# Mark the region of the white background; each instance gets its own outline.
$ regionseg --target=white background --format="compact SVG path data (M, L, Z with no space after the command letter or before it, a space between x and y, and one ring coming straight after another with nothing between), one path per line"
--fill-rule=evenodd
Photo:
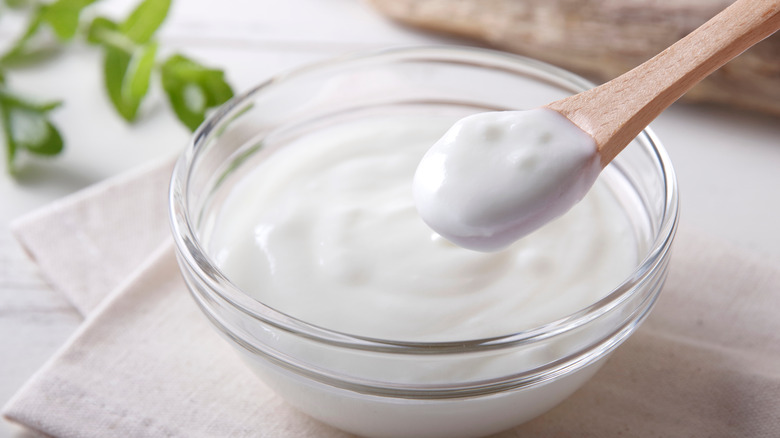
M0 171L0 404L4 404L13 394L75 330L81 318L59 294L51 289L13 239L8 226L14 218L91 184L151 160L176 154L186 142L189 133L176 122L157 93L145 102L141 121L130 127L114 114L103 91L99 51L78 43L52 59L35 67L17 70L7 76L13 88L44 99L63 99L67 105L53 113L67 140L67 150L61 157L50 161L19 160L26 172L16 181ZM181 51L204 62L224 68L238 93L274 74L305 63L349 52L403 45L465 42L426 34L388 22L359 0L231 0L218 2L203 0L178 0L160 34L164 52ZM676 104L651 124L671 155L678 174L682 203L682 223L694 228L763 256L780 267L780 118L721 108ZM133 1L104 0L97 5L101 14L123 16ZM19 23L5 13L0 19L0 44L7 45ZM26 436L22 429L0 419L0 436Z

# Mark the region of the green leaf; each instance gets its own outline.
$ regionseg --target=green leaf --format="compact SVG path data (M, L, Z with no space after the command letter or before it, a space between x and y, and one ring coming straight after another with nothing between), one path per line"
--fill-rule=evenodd
M4 86L0 88L0 120L6 144L8 169L13 173L15 159L20 149L24 149L33 154L49 156L59 154L63 149L64 143L61 135L55 126L48 118L48 112L59 106L59 102L43 103L32 102L10 92Z
M42 7L42 20L51 26L58 38L62 41L66 41L72 39L75 35L78 29L80 17L82 10L97 0L59 0Z
M144 44L148 42L160 26L166 17L170 8L171 0L144 0L119 27L120 32L138 44Z
M224 78L224 73L220 70L205 67L192 60L181 55L172 55L162 66L161 74L163 87L174 111L180 120L193 131L205 120L206 111L224 103L233 96L233 91Z
M128 97L135 99L141 100L148 92L151 75L155 64L155 60L158 44L153 42L139 49L131 59L126 80L127 90L123 90Z
M106 47L104 62L104 75L106 88L110 98L115 108L124 119L131 121L135 118L138 106L141 102L130 102L125 99L123 92L123 84L131 59L131 55L121 50L111 47Z
M157 48L157 43L150 43L135 50L132 55L123 50L110 46L105 47L104 69L105 83L110 99L121 116L126 120L130 122L134 121L137 115L137 111L148 90Z
M17 148L23 148L34 154L49 156L59 154L63 149L63 141L59 132L49 120L44 113L37 112L21 108L10 108L10 120L11 136Z

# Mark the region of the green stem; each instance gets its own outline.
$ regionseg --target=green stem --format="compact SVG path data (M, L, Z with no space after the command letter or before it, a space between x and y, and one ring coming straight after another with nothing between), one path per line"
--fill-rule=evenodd
M10 112L6 104L0 102L0 124L1 122L6 145L6 152L8 172L13 175L16 170L14 165L16 152L16 145L12 136L12 131L10 116Z
M13 44L11 49L0 57L0 66L8 61L8 60L18 56L22 53L25 47L25 43L35 34L42 23L42 18L39 11L42 6L36 4L35 11L32 16L34 17L30 21L26 30L18 40Z
M131 40L120 32L108 29L99 29L96 36L98 37L101 43L124 52L131 56L134 53L138 46Z
M5 88L0 88L0 101L3 105L8 106L16 107L42 113L47 112L59 106L62 102L56 102L37 104L26 101L14 94L9 92Z

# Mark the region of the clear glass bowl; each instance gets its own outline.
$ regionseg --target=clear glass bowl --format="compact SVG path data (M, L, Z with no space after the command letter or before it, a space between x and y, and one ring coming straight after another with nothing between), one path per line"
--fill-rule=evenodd
M293 318L249 297L224 276L205 249L206 234L230 189L256 164L293 139L342 121L384 114L470 113L487 110L530 109L588 88L592 85L576 75L534 60L498 52L470 48L438 47L391 50L315 64L271 79L226 104L202 125L174 169L170 194L171 221L180 268L195 300L219 332L229 341L257 374L293 406L324 422L350 432L368 436L480 436L504 430L543 413L570 395L593 375L611 352L630 336L649 313L665 281L678 215L678 195L674 173L665 151L650 130L645 130L602 174L629 217L639 244L640 260L634 272L599 301L564 318L539 327L493 338L427 343L374 339L337 332ZM490 372L477 379L459 377L458 369L476 366L490 361ZM411 377L423 368L431 378L424 381Z

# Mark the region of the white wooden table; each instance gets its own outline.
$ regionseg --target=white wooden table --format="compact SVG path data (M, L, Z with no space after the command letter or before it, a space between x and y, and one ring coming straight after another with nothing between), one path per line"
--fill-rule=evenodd
M40 67L17 71L8 77L13 86L34 96L63 99L67 104L53 116L67 138L67 151L55 161L30 163L24 177L16 181L0 171L0 404L4 404L21 385L48 359L76 328L82 318L57 292L52 290L12 238L8 226L14 218L93 183L158 157L176 154L187 140L187 134L157 99L149 99L141 121L131 128L114 115L102 90L100 56L94 49L78 44ZM177 1L161 34L164 51L180 50L205 62L225 68L237 91L243 90L280 71L313 61L349 52L402 45L459 43L451 39L423 34L388 22L358 0L230 0L219 2L204 0ZM780 266L780 119L726 109L675 104L652 125L670 153L677 170L681 189L683 222L765 256ZM105 14L124 13L134 1L130 0L104 0L98 5ZM0 419L0 437L27 435L21 428ZM4 18L0 25L0 44L6 44L12 35L13 18Z

